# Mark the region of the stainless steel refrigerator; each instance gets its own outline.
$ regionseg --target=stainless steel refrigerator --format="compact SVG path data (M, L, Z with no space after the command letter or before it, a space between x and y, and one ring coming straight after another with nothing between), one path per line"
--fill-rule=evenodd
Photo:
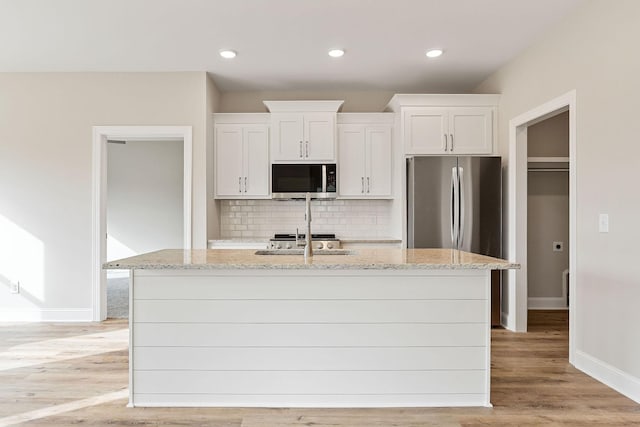
M501 258L501 157L443 157L415 157L407 159L407 176L408 248L453 248Z
M497 257L502 257L501 242L501 157L439 156L415 157L407 159L407 248L453 248L475 253ZM500 277L497 271L492 276L492 324L499 324L499 292Z

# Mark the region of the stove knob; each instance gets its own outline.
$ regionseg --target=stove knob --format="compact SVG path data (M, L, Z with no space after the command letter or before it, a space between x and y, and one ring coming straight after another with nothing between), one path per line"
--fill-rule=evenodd
M286 249L291 249L292 245L291 247L291 243L287 243L286 245Z
M281 244L279 243L277 243L275 247L277 249L281 249Z
M328 244L327 242L327 249L332 249L333 247L333 243L329 242Z
M317 249L321 249L323 248L323 244L322 243L318 243L316 246Z

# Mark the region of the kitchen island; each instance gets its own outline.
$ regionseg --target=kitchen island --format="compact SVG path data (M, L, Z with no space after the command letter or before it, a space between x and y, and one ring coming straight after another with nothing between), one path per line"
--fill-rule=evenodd
M316 255L308 260L298 255L256 255L254 250L165 250L107 263L104 268L131 269L130 304L130 406L371 407L490 406L490 270L519 267L503 260L449 249L360 249L349 255Z

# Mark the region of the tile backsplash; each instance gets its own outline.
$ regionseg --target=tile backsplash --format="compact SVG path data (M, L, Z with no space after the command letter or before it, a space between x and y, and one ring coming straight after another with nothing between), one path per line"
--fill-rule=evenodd
M221 218L221 239L244 238L270 238L275 233L294 233L297 227L302 233L306 226L304 218L305 204L303 200L288 201L266 200L221 200L220 214ZM392 206L392 200L331 200L327 201L312 201L312 233L334 233L340 238L364 238L387 237L391 235L390 228L390 221Z

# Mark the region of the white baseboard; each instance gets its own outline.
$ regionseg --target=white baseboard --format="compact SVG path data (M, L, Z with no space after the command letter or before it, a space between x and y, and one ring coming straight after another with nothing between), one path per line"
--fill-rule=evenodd
M0 309L0 321L3 322L89 322L93 321L93 310L89 308L87 309L42 309L20 310L16 310Z
M635 377L581 351L576 350L575 355L574 366L585 373L638 403L640 403L640 379Z
M564 310L568 309L565 297L528 297L528 309L533 310Z

